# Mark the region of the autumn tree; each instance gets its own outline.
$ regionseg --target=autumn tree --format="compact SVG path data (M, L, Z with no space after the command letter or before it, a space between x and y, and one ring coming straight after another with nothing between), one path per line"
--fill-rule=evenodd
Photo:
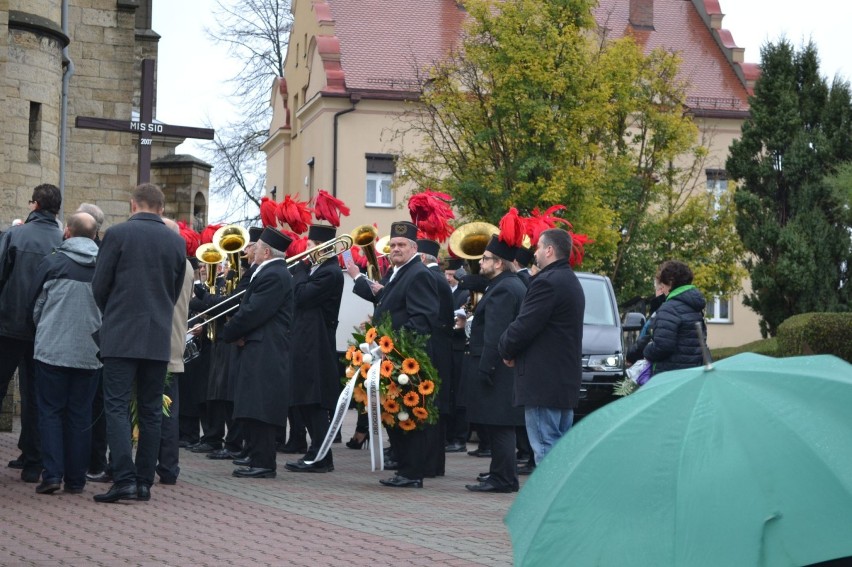
M831 180L840 166L852 160L852 100L848 83L836 78L831 85L820 75L817 50L811 42L797 51L786 39L768 44L761 49L761 74L750 102L751 114L744 124L741 138L732 143L726 169L740 183L736 193L737 216L736 227L748 252L746 264L751 276L753 291L745 299L745 304L759 314L762 335L775 335L779 324L791 315L814 311L848 310L850 240L847 193Z

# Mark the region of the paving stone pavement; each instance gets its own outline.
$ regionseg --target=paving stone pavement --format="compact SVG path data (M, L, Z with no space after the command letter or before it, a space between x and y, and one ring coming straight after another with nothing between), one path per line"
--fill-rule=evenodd
M96 504L91 497L106 490L110 485L89 483L82 494L37 495L34 484L22 483L18 470L7 468L6 463L18 456L17 444L19 425L16 421L14 433L0 432L0 565L197 566L252 565L356 566L360 565L431 566L511 565L511 544L503 520L516 494L473 494L463 487L488 468L489 460L460 453L447 454L446 477L426 480L423 490L381 487L377 480L392 476L392 471L371 473L366 448L357 452L339 444L333 445L335 472L325 474L292 473L284 470L284 462L298 456L279 454L277 479L238 479L230 476L234 466L228 461L215 461L182 449L180 478L175 486L154 485L150 502ZM355 411L350 411L343 428L344 441L354 430Z

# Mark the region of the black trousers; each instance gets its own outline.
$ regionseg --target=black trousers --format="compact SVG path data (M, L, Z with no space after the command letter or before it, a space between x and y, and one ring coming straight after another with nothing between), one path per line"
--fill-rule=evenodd
M172 399L169 416L163 416L162 420L160 442L156 472L160 478L168 481L177 479L180 471L179 462L179 438L180 434L179 421L179 400L180 394L179 381L183 374L176 373L171 375L171 379L164 392Z
M41 472L42 468L40 449L40 439L38 427L38 410L35 384L36 382L33 357L34 341L21 340L7 337L0 337L0 406L4 399L15 370L19 369L19 379L21 402L21 431L19 437L18 446L23 457L24 469Z
M108 447L106 433L106 419L104 411L103 384L103 368L97 369L97 378L98 384L92 406L91 445L91 453L88 471L95 474L109 470L107 456Z
M428 441L426 429L435 426L425 426L424 428L413 431L405 432L398 428L392 428L388 429L389 438L399 466L396 474L410 479L421 480L429 473L427 461Z
M515 450L516 442L516 433L515 426L504 426L488 425L492 456L489 471L489 483L499 487L514 487L518 482Z
M103 387L108 443L111 456L114 482L119 485L136 483L150 486L154 480L161 435L163 393L167 362L138 359L109 357L104 359ZM134 382L135 383L139 431L135 462L133 456L129 408Z
M276 426L257 420L245 418L238 421L242 422L241 426L244 433L248 455L252 467L276 470L276 444L275 440L276 432Z
M463 350L454 349L452 352L453 368L452 376L450 381L451 393L450 406L446 421L446 439L447 443L466 443L469 432L469 426L466 415L466 409L459 394L463 372L462 369L464 354Z
M318 404L305 405L297 406L307 430L311 440L308 450L304 459L310 461L314 460L324 439L327 434L330 424L329 411ZM331 450L329 450L323 460L323 462L330 465L334 463Z
M446 414L440 414L437 423L427 428L425 431L427 439L427 464L428 476L444 476L445 472L446 452L445 453L446 425Z
M206 404L206 413L207 419L201 440L202 443L208 443L216 448L221 448L225 440L227 432L234 428L234 421L232 417L233 411L233 402L224 400L209 400Z

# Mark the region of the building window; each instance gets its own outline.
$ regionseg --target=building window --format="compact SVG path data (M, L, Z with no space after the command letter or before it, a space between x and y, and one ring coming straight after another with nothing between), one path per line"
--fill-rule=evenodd
M707 169L706 174L707 178L706 182L707 192L711 195L713 206L715 211L720 211L722 198L728 192L728 180L726 171L718 169Z
M707 302L706 311L707 323L731 323L731 299L718 296L714 296Z
M395 170L395 165L394 156L382 154L366 154L367 167L366 178L366 192L365 205L369 207L381 207L390 208L394 206L393 197L393 193L391 187Z
M28 162L37 164L40 163L41 131L41 103L34 102L30 102L29 117L28 146Z

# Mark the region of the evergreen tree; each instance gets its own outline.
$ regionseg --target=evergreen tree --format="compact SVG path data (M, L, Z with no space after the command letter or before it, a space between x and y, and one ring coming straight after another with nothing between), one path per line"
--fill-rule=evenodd
M736 226L747 252L746 267L751 274L752 292L745 299L745 304L761 316L761 331L764 336L775 335L779 324L792 315L806 312L844 310L848 308L844 296L848 273L850 242L848 215L842 190L827 180L837 167L851 158L852 109L849 83L836 79L830 87L820 73L816 47L811 42L798 51L784 39L761 48L762 71L750 101L751 113L743 126L742 137L731 145L726 167L731 177L739 182L735 197L737 211Z

